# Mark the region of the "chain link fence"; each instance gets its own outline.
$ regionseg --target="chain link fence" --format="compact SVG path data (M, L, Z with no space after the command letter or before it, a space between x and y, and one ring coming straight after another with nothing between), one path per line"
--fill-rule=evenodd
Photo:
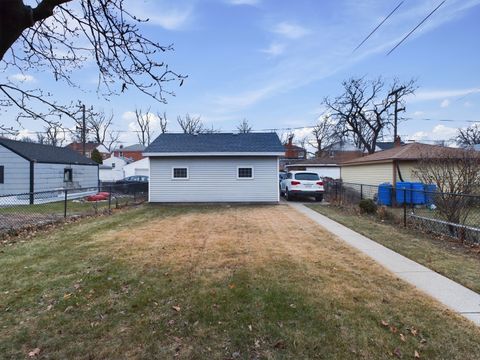
M26 229L35 228L62 221L69 218L93 215L101 213L110 213L112 209L133 205L137 205L148 200L148 183L113 184L102 184L96 187L71 189L64 189L16 194L0 195L0 238L6 234L15 234Z
M437 191L435 186L416 183L397 183L395 187L389 184L383 184L376 186L371 185L347 183L339 181L325 182L325 199L330 203L345 205L359 205L362 200L371 199L377 206L377 215L386 220L391 220L406 227L411 226L418 227L424 231L457 239L467 243L480 244L480 195L446 193Z

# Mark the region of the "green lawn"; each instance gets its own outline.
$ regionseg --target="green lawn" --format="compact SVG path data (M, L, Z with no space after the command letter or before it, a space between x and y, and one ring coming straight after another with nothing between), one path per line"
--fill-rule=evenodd
M351 209L328 205L309 205L312 209L344 225L409 258L475 291L480 293L480 253L453 241L436 239L422 233L416 229L404 228L399 224L395 225L383 222L372 216L360 215Z
M82 220L0 249L0 355L6 359L23 359L32 351L39 352L37 358L54 359L361 359L413 358L417 351L422 359L478 359L480 355L480 330L462 317L451 312L385 271L374 262L348 247L302 215L285 206L257 206L165 207L144 205L136 209L121 211L111 216Z

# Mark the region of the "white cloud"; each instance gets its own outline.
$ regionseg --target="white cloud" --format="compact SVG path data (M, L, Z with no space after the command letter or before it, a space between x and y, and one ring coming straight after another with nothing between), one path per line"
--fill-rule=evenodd
M446 108L450 105L450 101L449 99L445 99L441 102L440 107L445 108Z
M407 139L410 140L421 141L430 140L449 140L456 136L457 128L448 127L440 124L433 127L432 131L420 131L416 132Z
M307 29L297 24L286 22L282 22L276 25L275 25L271 32L273 32L283 36L290 39L297 39L303 37L309 33L310 31Z
M259 4L260 2L260 0L227 0L227 4L228 3L232 5L247 5L254 6Z
M412 96L410 100L415 102L446 99L454 97L459 97L476 93L480 93L480 88L468 88L464 89L455 89L433 90L421 90L417 92Z
M284 53L286 47L285 44L277 43L271 43L269 47L265 49L260 50L260 51L269 55L270 56L274 57L282 54L283 53Z
M193 4L176 5L176 7L172 7L163 1L136 1L131 4L132 8L131 12L141 19L149 19L147 24L160 26L167 30L179 30L184 29L191 20L193 13Z
M28 83L35 82L36 80L34 76L26 74L19 73L9 76L9 78L11 81L24 82Z
M473 106L473 104L469 101L465 101L463 105L468 108Z

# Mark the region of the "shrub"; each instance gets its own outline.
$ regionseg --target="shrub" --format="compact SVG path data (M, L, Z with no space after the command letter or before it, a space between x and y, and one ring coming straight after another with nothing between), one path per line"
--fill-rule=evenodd
M375 202L371 199L364 199L359 202L359 205L361 213L371 214L375 214L377 211L377 206Z

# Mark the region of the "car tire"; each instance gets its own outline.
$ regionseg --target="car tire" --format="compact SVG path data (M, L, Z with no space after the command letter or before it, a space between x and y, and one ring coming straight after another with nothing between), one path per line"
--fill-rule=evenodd
M285 199L288 201L292 201L293 199L293 197L288 189L288 187L285 192Z
M323 198L323 194L319 195L317 195L315 196L315 200L318 202L322 202Z

